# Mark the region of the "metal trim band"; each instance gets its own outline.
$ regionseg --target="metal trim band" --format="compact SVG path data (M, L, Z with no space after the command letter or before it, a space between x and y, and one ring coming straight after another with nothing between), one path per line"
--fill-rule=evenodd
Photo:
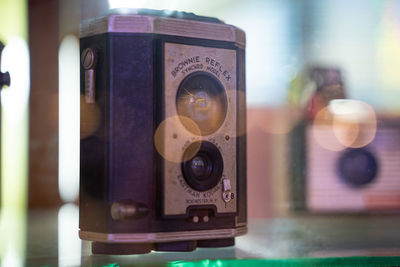
M167 242L178 241L195 240L212 239L229 238L237 236L247 234L247 227L247 226L230 229L203 230L195 231L169 232L145 233L118 233L114 234L102 233L95 232L79 231L79 237L85 240L101 242L108 243L136 243Z
M243 47L245 47L246 40L244 31L231 25L220 23L214 23L190 20L140 15L118 15L114 14L108 16L86 21L83 22L80 27L80 38L109 32L124 33L149 33L169 35L206 39L234 42Z

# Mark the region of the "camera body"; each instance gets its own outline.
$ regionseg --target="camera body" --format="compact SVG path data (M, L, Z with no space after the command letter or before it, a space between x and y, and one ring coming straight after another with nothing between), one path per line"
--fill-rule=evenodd
M356 212L360 213L379 212L400 212L400 182L398 178L400 155L400 135L399 118L394 118L390 116L378 114L376 126L358 124L358 140L365 144L351 147L346 147L339 143L340 133L333 135L332 126L308 122L300 123L295 130L296 138L292 138L292 193L293 207L297 210L305 210L315 213L341 213Z
M189 251L199 247L213 247L233 245L235 236L246 233L246 151L245 130L246 126L245 77L245 36L243 31L212 18L196 16L190 13L143 10L133 10L123 14L112 13L104 17L82 23L80 36L81 56L81 99L80 238L92 241L93 253L123 254L148 252L152 250L165 251Z
M305 118L293 128L290 138L290 163L289 167L292 204L293 210L305 210L318 213L377 212L400 212L400 180L398 179L400 155L400 117L389 114L378 113L368 104L357 100L345 98L346 92L340 69L321 67L314 67L309 70L309 83L306 87L313 88L314 92L305 107Z
M314 212L357 212L400 211L400 182L398 175L400 168L400 133L399 120L380 117L375 134L372 141L366 145L361 147L348 148L338 151L327 150L316 140L315 135L324 136L326 142L335 143L326 128L322 126L309 127L306 132L307 144L307 162L306 205L308 210ZM366 136L370 133L360 133Z

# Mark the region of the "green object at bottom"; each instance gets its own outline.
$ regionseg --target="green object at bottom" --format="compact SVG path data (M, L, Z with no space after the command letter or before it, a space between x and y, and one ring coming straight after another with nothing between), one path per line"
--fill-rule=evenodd
M174 267L214 267L259 266L400 266L400 257L333 257L331 258L305 258L283 259L253 259L231 260L205 260L192 262L178 261L169 263L169 266Z

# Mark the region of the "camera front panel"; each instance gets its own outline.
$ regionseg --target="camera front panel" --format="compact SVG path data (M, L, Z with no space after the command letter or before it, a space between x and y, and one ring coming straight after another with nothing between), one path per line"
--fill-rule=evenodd
M162 183L163 203L163 216L187 216L190 209L203 208L213 209L216 214L236 213L236 205L237 187L236 183L237 139L237 59L236 50L221 48L165 42L163 46L164 89L163 102L164 120L158 130L160 134L156 134L156 138L161 139L157 148L163 159L162 169L163 173Z

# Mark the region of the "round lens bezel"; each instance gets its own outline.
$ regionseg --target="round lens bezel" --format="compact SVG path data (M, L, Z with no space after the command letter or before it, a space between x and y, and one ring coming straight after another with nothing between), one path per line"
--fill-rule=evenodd
M228 113L228 99L225 87L223 85L215 76L207 72L203 71L197 71L192 73L187 76L180 82L176 95L175 99L176 111L179 117L183 116L192 120L197 124L200 130L202 136L206 136L210 135L214 133L221 128L225 121ZM204 91L211 97L218 97L222 113L218 121L214 127L205 127L206 124L198 121L190 115L186 114L179 109L179 105L181 96L185 94L184 92L186 85L194 79L199 78L199 76L203 76L210 81L215 85L216 92L210 92ZM181 121L183 125L188 131L193 133L191 127L189 125L185 125L185 121ZM198 135L198 133L194 133L194 134Z
M342 154L338 159L338 172L340 179L350 186L354 188L361 188L365 186L369 185L374 182L378 175L379 169L379 164L375 156L368 150L364 148L350 148L345 150ZM360 156L364 157L368 164L368 168L362 169L366 171L362 177L357 173L359 171L355 168L358 168L362 166L354 166L354 158Z
M184 153L181 167L183 176L188 185L192 188L198 191L206 191L211 189L215 187L219 182L222 176L224 167L223 163L223 159L221 154L218 148L213 144L207 141L199 141L194 143L193 143L186 149ZM206 175L197 176L193 172L191 166L192 160L198 156L199 156L206 160L208 165ZM199 149L199 150L193 157L193 149ZM200 148L198 148L199 146L198 142L201 142Z

